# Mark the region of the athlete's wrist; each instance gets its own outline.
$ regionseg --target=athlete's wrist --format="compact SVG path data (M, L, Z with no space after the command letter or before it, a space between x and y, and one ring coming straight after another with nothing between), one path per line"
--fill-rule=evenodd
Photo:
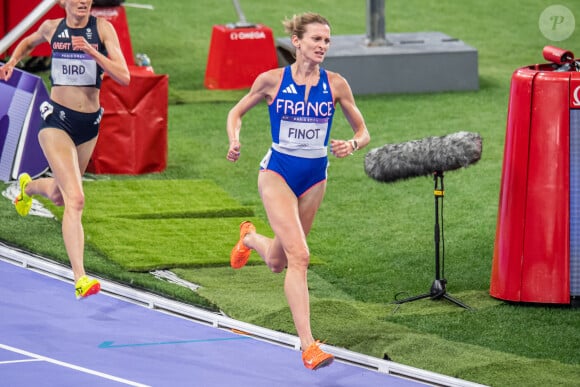
M352 139L348 141L351 146L352 150L351 153L353 153L358 150L358 142L354 139Z

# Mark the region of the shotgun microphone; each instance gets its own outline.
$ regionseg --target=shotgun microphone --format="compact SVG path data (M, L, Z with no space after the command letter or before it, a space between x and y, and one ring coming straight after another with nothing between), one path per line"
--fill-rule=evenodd
M474 164L481 158L482 146L482 137L477 133L463 131L438 137L432 137L395 144L387 144L381 147L372 149L365 155L365 171L368 176L378 181L387 183L414 177L430 175L436 172L442 172L454 170Z

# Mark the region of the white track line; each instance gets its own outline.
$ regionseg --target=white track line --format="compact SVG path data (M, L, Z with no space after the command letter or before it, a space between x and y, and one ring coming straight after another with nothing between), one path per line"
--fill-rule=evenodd
M0 348L4 349L8 351L18 353L32 358L37 360L44 361L60 366L72 369L81 372L100 377L106 379L122 383L130 386L141 387L150 387L147 385L131 381L121 378L110 375L97 371L78 366L47 357L23 350L6 345L0 343Z

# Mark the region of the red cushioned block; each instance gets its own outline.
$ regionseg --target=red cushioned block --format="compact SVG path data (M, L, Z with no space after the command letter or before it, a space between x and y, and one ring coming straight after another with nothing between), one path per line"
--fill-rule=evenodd
M250 87L257 76L264 71L278 67L275 45L271 29L259 24L254 27L242 28L234 28L223 25L217 25L213 27L204 84L209 89L237 89Z
M131 83L127 87L119 85L108 76L104 78L101 91L101 104L105 110L102 121L98 141L87 170L92 173L103 174L142 174L162 171L166 168L167 158L168 75L155 75L149 68L130 66L131 76Z

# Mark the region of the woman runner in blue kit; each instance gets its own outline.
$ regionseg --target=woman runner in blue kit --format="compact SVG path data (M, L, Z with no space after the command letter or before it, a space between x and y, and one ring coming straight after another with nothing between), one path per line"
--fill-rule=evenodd
M231 252L231 266L237 270L246 264L253 249L260 255L272 272L278 273L286 269L284 289L301 345L303 362L306 367L314 370L331 364L335 357L321 350L319 341L314 340L311 330L307 271L310 255L306 239L325 193L328 161L327 152L328 142L334 156L341 158L346 157L369 143L370 139L363 117L356 105L351 89L346 80L339 74L320 68L330 44L330 24L324 17L313 13L304 13L284 22L284 26L296 51L296 62L289 66L264 72L257 77L250 90L229 112L227 120L227 132L229 139L228 161L236 162L240 156L241 145L239 137L244 114L263 100L267 102L270 114L272 145L262 161L258 181L258 189L271 226L275 234L274 239L258 234L253 224L247 220L240 225L239 240ZM354 133L350 140L329 140L331 126L336 104L339 104Z
M128 85L130 81L130 74L119 44L117 35L111 23L103 19L96 18L90 14L92 0L60 0L60 4L66 11L66 18L43 21L37 31L26 37L18 44L9 60L0 70L0 80L8 80L11 76L15 65L41 43L50 42L52 52L50 100L41 104L40 109L44 122L38 136L39 142L52 172L53 177L34 180L25 172L19 176L20 193L15 200L16 211L22 216L26 216L30 211L33 195L39 194L49 199L57 205L64 206L62 225L63 240L71 265L75 281L75 294L78 299L97 293L100 289L100 282L86 276L84 266L84 233L81 219L85 201L82 183L82 178L97 141L99 126L103 112L100 106L99 93L104 71L119 84Z

